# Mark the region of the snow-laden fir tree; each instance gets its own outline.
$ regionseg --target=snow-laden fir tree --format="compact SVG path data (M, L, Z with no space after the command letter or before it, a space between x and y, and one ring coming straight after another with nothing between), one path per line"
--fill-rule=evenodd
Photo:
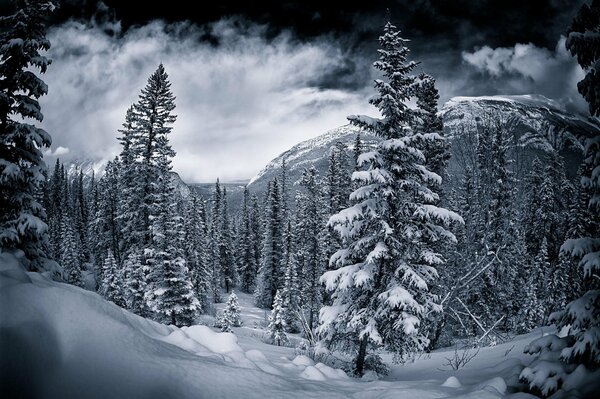
M237 262L241 287L244 292L250 293L254 288L256 275L258 267L256 254L254 252L256 247L254 242L255 238L252 230L251 209L250 196L246 186L244 188L243 199L240 223L238 228L237 245Z
M154 201L151 213L156 216L152 218L152 239L151 246L146 249L145 257L150 269L145 297L148 306L157 321L178 326L191 325L201 309L191 281L190 274L184 254L184 244L185 234L182 217L178 213L173 184L169 174L171 149L165 145L157 149L161 152L158 165L164 172L159 176L156 191L159 195Z
M146 304L145 295L147 288L147 275L149 272L149 267L143 264L140 253L134 251L129 253L124 262L123 273L125 280L124 298L127 309L134 313L143 317L150 317L150 315Z
M279 179L275 178L269 183L266 195L265 205L263 217L263 234L261 244L261 258L255 297L258 306L267 307L271 307L277 290L283 287L283 279L285 271L283 267L283 254L284 250L283 246L284 216L282 213L282 203L281 190Z
M547 248L547 242L544 240L538 254L534 259L532 263L522 270L519 281L520 289L515 294L519 296L517 311L517 321L516 325L518 333L526 333L541 325L544 314L543 298L545 295L544 273L549 267Z
M171 84L164 67L161 63L156 70L149 78L147 84L142 90L138 100L133 106L133 115L130 115L136 140L132 141L130 149L133 153L131 156L133 160L139 160L139 171L135 177L138 190L141 196L140 205L138 212L142 221L140 227L143 231L137 232L143 236L143 244L148 245L152 242L152 219L159 216L155 214L156 204L156 197L164 193L156 192L158 188L156 182L165 171L161 164L163 155L171 159L175 154L170 145L168 138L177 116L172 113L175 108L175 98L171 90Z
M80 258L81 250L81 246L73 226L72 221L68 215L62 217L61 229L61 250L59 259L63 272L63 278L69 283L83 288L82 264Z
M303 261L302 265L302 283L301 287L302 307L306 315L309 330L313 330L318 320L318 313L323 303L323 290L320 280L326 266L325 250L324 246L326 234L323 211L323 198L321 190L321 184L317 170L313 167L304 170L299 183L304 188L306 193L298 195L297 204L302 215L296 222L295 230L299 244L296 251L301 253Z
M445 173L446 165L450 157L449 146L443 135L443 122L441 116L438 115L438 109L439 93L435 85L435 79L431 76L425 73L421 73L415 82L414 87L417 109L412 111L416 117L415 126L415 130L424 133L437 133L441 139L428 142L424 150L427 161L426 167L431 171L441 176Z
M202 309L208 309L212 295L210 278L211 278L208 262L209 261L207 248L208 240L205 209L203 200L197 194L192 194L187 205L185 221L185 257L188 263L188 267L190 271L190 276L196 295L200 301Z
M223 240L222 237L223 216L222 207L222 193L219 179L217 179L211 202L212 202L209 238L210 264L212 298L215 303L221 302L221 294L220 294L222 275L222 267L221 244Z
M136 117L134 108L132 105L127 111L125 119L119 140L123 146L119 157L121 165L119 173L119 191L120 191L117 220L121 230L120 251L126 256L131 250L136 251L141 249L145 244L146 228L142 214L142 206L144 185L141 179L141 138L136 129Z
M220 240L218 246L221 268L221 273L224 287L227 293L237 284L238 277L236 266L234 250L234 242L232 229L232 225L230 222L228 207L227 192L225 188L223 188L222 195L222 207Z
M325 180L325 190L327 205L327 214L330 215L337 213L348 206L348 199L352 188L350 176L350 169L345 144L341 142L337 142L330 150L328 171ZM325 221L321 221L324 229L322 245L324 252L325 259L329 259L331 255L341 248L342 244L340 236L333 231L332 227L326 226Z
M537 358L521 372L520 379L527 384L530 390L547 396L558 390L562 390L562 396L568 397L570 393L565 386L570 377L578 378L587 370L597 370L600 366L600 181L600 135L586 139L584 158L587 172L581 178L581 190L589 193L588 208L590 212L589 229L579 237L567 239L560 249L563 254L568 254L577 259L583 272L585 290L581 296L571 302L562 310L551 315L549 321L556 324L558 329L568 328L568 335L562 338L550 335L535 340L525 349L525 353L538 354ZM594 0L590 6L583 5L570 28L566 45L587 73L584 79L578 83L579 91L589 103L590 111L593 115L600 115L600 105L598 93L598 66L600 62L600 54L597 50L600 30L600 1Z
M107 163L104 176L100 181L98 185L98 203L89 229L91 246L91 250L97 266L101 266L101 263L106 253L110 251L119 264L121 258L120 253L121 231L117 222L119 198L120 198L119 187L119 179L120 161L116 159ZM97 281L101 281L102 277L102 269L97 270Z
M274 345L281 346L287 344L289 340L285 331L286 327L286 323L284 318L283 299L279 291L277 291L274 298L273 303L273 307L270 315L269 316L269 324L267 329L267 333L270 340Z
M242 323L241 320L241 308L237 296L233 291L229 296L224 309L222 313L218 318L217 322L217 326L224 332L232 332L232 327L240 327Z
M457 214L434 205L439 196L430 188L441 183L441 177L425 168L427 160L423 152L427 142L441 139L437 133L417 133L410 127L411 113L407 106L415 79L410 73L417 64L407 61L409 50L396 27L388 22L380 39L379 60L373 65L383 73L384 80L376 79L375 85L378 95L369 101L382 113L380 119L363 116L349 116L352 123L382 138L375 149L361 154L359 161L365 169L353 173L352 178L362 185L350 195L355 204L330 218L329 222L342 236L348 245L333 255L331 260L338 268L324 274L321 279L332 294L333 304L321 308L319 332L322 338L321 345L344 348L355 355L355 373L362 375L368 344L383 346L395 353L397 360L424 349L428 342L427 333L420 328L422 320L440 309L428 288L437 275L435 266L443 263L443 257L431 249L430 241L446 239L453 241L456 237L443 226L451 221L463 221Z
M15 0L15 14L0 17L0 252L11 251L23 251L25 258L21 259L29 270L43 270L51 267L46 255L48 240L44 208L34 196L44 180L46 166L43 160L42 149L51 145L51 137L46 131L28 122L33 121L41 122L43 117L38 99L47 93L48 87L34 72L45 73L51 61L42 54L50 48L50 43L46 36L45 18L54 10L55 6L50 0Z
M102 281L100 285L99 294L103 296L103 297L119 306L124 307L125 305L122 289L122 272L118 267L116 260L110 250L108 253L102 264Z
M298 272L299 266L298 258L302 259L298 252L298 248L297 237L295 233L295 222L294 218L288 218L285 232L284 243L284 258L285 266L284 287L282 292L282 296L284 311L284 318L287 330L294 333L299 331L297 314L300 310L300 304L302 300L301 295L301 283Z

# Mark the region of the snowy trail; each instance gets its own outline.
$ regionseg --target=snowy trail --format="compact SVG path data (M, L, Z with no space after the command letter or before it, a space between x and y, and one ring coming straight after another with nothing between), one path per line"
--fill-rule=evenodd
M72 286L50 281L38 274L24 272L13 265L0 262L0 302L1 306L0 333L2 352L0 367L3 377L3 389L18 390L20 396L41 396L47 398L107 397L116 398L348 398L496 398L505 396L507 376L520 364L520 360L507 358L500 366L491 367L501 362L506 348L502 345L482 352L468 367L458 373L438 370L448 352L441 351L408 365L393 367L387 379L369 382L349 378L342 372L294 355L292 348L269 345L261 341L260 324L264 319L264 310L252 307L252 296L240 294L244 326L234 330L236 334L220 333L201 325L181 329L152 322L123 310L94 293ZM531 338L525 336L516 341L512 354L520 353L521 341L526 342ZM459 380L446 382L447 378L455 375Z

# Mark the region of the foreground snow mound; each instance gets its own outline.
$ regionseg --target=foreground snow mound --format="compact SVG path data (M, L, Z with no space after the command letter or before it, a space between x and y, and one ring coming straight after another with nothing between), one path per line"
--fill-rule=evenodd
M247 357L233 334L217 333L202 325L181 329L152 322L127 312L97 295L79 288L47 280L39 274L23 272L18 265L3 258L0 263L0 371L2 375L0 386L0 397L47 398L171 398L299 397L316 396L343 397L321 387L302 386L307 382L296 373L285 379L272 373L264 372L259 364L264 367L269 361L257 351L250 351Z

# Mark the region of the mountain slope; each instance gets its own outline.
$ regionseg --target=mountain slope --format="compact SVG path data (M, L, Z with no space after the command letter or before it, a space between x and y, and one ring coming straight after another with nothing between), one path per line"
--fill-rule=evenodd
M496 118L505 122L505 126L516 138L519 147L530 156L538 151L551 152L559 152L568 159L573 159L570 163L570 175L575 174L572 165L578 163L578 158L584 138L600 133L600 125L597 120L585 116L570 113L554 101L539 95L514 96L454 97L441 107L440 114L444 121L445 131L452 145L451 151L455 161L462 146L461 140L466 132L477 128L478 124L484 123L491 118ZM300 143L281 154L266 165L249 183L249 188L254 192L263 192L268 182L279 174L284 158L289 170L289 185L299 178L303 168L313 166L317 168L322 176L327 172L327 153L338 140L345 143L349 153L353 147L353 142L359 130L352 125L344 125L314 138ZM368 145L377 142L376 137L363 132L361 136ZM451 165L450 170L456 167Z

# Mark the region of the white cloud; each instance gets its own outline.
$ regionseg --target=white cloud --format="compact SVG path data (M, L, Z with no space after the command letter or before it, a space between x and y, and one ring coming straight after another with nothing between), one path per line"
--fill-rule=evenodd
M272 158L299 141L319 134L326 130L346 123L345 115L372 111L363 92L314 88L315 78L327 76L347 61L340 48L324 40L307 43L296 42L291 35L285 33L271 40L265 40L264 27L224 20L207 27L199 28L183 23L171 25L155 22L130 30L119 38L109 36L100 28L69 22L50 31L52 64L44 78L49 87L49 95L42 98L42 108L45 115L44 126L53 136L54 145L69 147L71 156L79 158L109 158L118 153L117 131L123 121L126 109L135 101L147 78L161 61L165 66L176 98L178 118L170 139L177 155L172 164L185 181L211 181L219 177L225 180L249 178ZM207 34L219 41L216 46L198 38Z
M60 157L69 154L70 150L66 147L59 146L53 150L49 148L43 151L44 156L50 157L51 156L56 157Z
M583 78L584 74L574 58L568 52L565 47L565 38L561 37L553 51L530 44L517 44L513 47L492 48L486 45L472 52L463 52L462 57L465 62L479 71L490 75L490 77L501 81L497 86L502 88L509 94L540 93L578 109L586 109L584 101L577 92L576 83Z

